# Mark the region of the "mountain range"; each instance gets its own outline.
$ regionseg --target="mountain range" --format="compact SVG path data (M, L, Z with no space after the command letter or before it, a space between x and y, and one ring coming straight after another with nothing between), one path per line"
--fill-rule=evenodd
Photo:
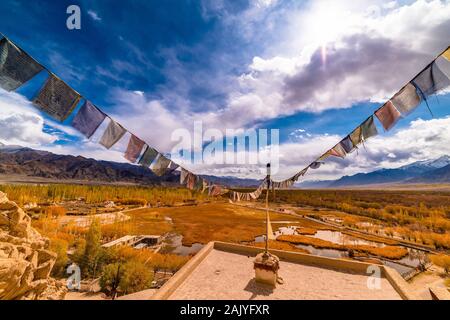
M366 173L360 173L350 176L345 176L337 180L317 181L306 181L295 185L301 188L335 188L361 186L380 184L425 184L450 183L450 156L445 155L439 158L425 161L420 161L394 169L382 169Z
M179 179L179 172L174 172L161 177L157 176L148 168L131 164L96 160L80 156L64 155L18 146L4 145L0 143L0 181L11 181L32 182L36 181L94 183L119 183L172 186L178 185ZM450 156L446 155L436 159L415 162L408 165L393 169L382 169L366 173L360 173L350 176L345 176L337 180L315 181L307 181L298 183L295 187L311 189L355 187L385 184L427 184L450 183ZM255 187L261 184L259 180L230 177L205 176L201 176L211 182L232 187Z
M148 168L136 165L107 161L101 161L80 156L64 155L55 154L47 151L36 150L25 147L0 144L0 181L14 181L31 182L38 181L61 182L96 183L120 183L154 185L178 185L179 181L179 172L174 172L160 177L156 175ZM223 185L238 187L244 187L257 186L259 181L250 179L241 179L229 177L201 176L209 181Z

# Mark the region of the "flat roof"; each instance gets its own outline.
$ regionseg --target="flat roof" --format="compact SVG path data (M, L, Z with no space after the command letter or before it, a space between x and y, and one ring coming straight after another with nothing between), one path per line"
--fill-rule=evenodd
M353 271L341 271L293 262L280 261L279 276L283 277L284 283L273 289L255 282L253 264L254 257L236 253L212 249L207 255L170 295L168 300L206 300L210 299L263 300L271 299L290 300L330 299L343 300L394 300L403 299L386 278L381 278L381 289L369 289L367 283L369 276Z

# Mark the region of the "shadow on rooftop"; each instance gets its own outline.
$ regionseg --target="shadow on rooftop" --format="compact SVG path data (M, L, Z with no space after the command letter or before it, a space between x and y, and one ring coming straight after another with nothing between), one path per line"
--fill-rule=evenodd
M251 279L247 284L244 290L252 293L252 295L249 299L249 300L253 300L258 296L270 296L273 292L274 288L268 285L261 284L256 282L255 279Z

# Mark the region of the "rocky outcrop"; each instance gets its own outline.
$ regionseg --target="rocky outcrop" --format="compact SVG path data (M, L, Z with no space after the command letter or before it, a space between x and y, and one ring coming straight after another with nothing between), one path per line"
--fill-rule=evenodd
M62 284L50 278L50 274L56 259L56 254L48 250L49 244L49 240L41 236L36 230L31 227L31 219L16 203L9 201L5 194L0 191L0 300L35 299L54 299L63 298L66 290Z

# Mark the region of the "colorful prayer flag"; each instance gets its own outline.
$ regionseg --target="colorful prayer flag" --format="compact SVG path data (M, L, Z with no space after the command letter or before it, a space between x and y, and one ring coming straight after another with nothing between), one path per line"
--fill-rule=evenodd
M72 125L75 128L88 138L90 138L95 132L107 116L89 101L85 101L85 102L73 120Z
M133 163L137 160L145 144L145 142L138 138L134 135L131 135L124 157L129 161Z
M125 129L118 123L111 119L110 118L110 122L101 139L100 140L100 144L104 146L105 148L109 149L121 139L126 132L126 129Z
M450 61L450 60L450 47L441 55L449 61Z
M390 130L397 122L400 119L401 115L399 111L396 108L391 101L388 101L385 105L375 112L375 114L383 126L386 131Z
M25 52L21 50L6 38L0 39L0 87L7 91L15 90L35 76L44 69L43 66L38 63Z
M37 107L45 112L55 119L62 122L68 117L80 100L80 95L64 82L52 74L51 73L38 94L34 99L33 102Z

